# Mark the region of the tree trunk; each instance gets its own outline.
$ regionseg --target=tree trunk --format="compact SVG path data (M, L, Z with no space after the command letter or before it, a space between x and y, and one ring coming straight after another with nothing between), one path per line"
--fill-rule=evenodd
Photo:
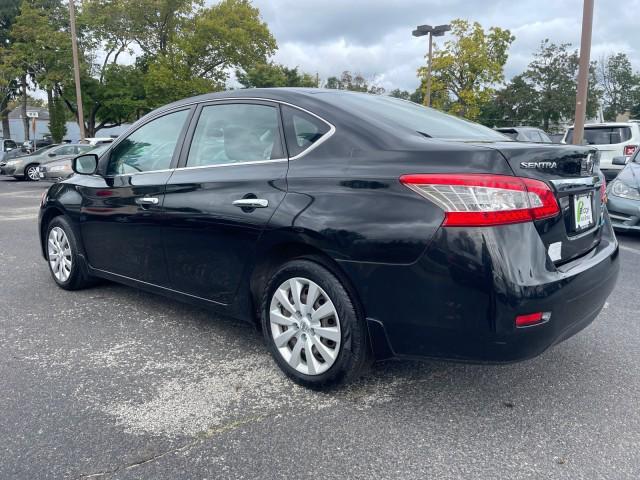
M8 96L7 94L0 104L0 113L2 129L2 137L6 139L11 138L10 125L8 115L9 115L8 102Z
M22 116L24 132L24 138L26 142L30 139L29 124L29 119L27 116L27 82L26 75L22 75L21 79L22 97Z

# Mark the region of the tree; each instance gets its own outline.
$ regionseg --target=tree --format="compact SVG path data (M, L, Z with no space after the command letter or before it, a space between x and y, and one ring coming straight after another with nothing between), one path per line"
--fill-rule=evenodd
M404 90L401 90L397 88L389 92L389 96L406 100L409 100L411 95L408 91Z
M245 71L237 70L236 75L238 82L242 84L244 88L292 87L318 87L318 82L316 77L308 73L298 71L298 67L291 68L278 64L265 62L256 64L246 69Z
M372 83L371 85L360 73L353 74L349 71L343 71L340 78L333 76L328 78L325 84L325 88L332 89L336 89L370 93L374 94L385 94L385 89Z
M11 137L10 126L8 116L10 110L8 106L10 102L17 94L17 84L15 76L16 73L10 61L8 61L12 40L10 33L13 24L19 12L19 6L22 0L3 0L0 4L0 118L2 126L3 136L7 138Z
M617 115L632 109L634 101L637 97L640 83L640 77L633 72L631 63L625 53L619 53L614 55L610 55L602 58L598 64L597 71L598 81L602 88L604 111L604 117L606 121L615 121Z
M56 113L52 111L53 105L53 90L70 75L71 67L71 57L70 44L66 24L67 13L66 8L59 0L23 0L19 14L15 19L11 32L13 42L9 55L9 61L13 66L20 79L20 87L23 100L22 105L22 111L25 133L25 138L29 139L29 122L26 116L28 81L45 90L47 94L50 116Z
M59 95L55 94L49 106L49 131L52 137L53 143L61 143L67 131L66 126L66 110L63 102Z
M266 62L266 58L275 51L276 43L264 22L260 19L259 12L248 0L224 0L210 7L204 7L201 0L85 0L78 15L82 65L81 78L87 135L94 136L100 130L134 120L151 109L181 98L223 89L231 69L247 69L256 64ZM69 110L75 115L77 110L72 81L68 80L58 90ZM119 59L124 52L132 54L136 49L142 52L133 65L121 65Z
M535 91L535 103L543 130L548 131L552 123L556 124L565 119L572 119L575 113L575 108L579 55L577 51L569 52L570 44L555 44L545 39L540 46L523 77L526 81ZM587 116L593 116L597 108L599 92L595 76L595 63L592 62L590 69L590 77L587 104Z
M490 127L517 126L523 125L534 126L541 126L541 121L540 112L537 106L537 101L538 93L527 81L523 74L515 76L505 87L497 91L492 95L491 99L482 106L478 121Z
M435 49L432 64L432 103L434 107L471 119L476 119L480 113L480 107L488 101L493 91L493 85L504 80L504 66L508 57L508 49L515 38L509 31L496 27L491 27L487 33L478 22L471 23L465 20L458 19L451 22L451 34L453 38L446 41L444 47ZM422 82L422 89L426 90L427 67L421 67L418 72Z

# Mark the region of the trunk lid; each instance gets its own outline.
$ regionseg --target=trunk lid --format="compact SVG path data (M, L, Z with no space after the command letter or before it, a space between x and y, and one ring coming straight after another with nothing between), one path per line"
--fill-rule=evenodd
M493 145L504 156L516 176L541 180L548 184L553 190L561 212L559 216L535 222L536 228L548 251L549 258L556 264L565 263L587 253L599 244L603 222L603 205L600 189L603 181L599 169L599 154L596 149L578 146L562 145L545 145L508 142Z

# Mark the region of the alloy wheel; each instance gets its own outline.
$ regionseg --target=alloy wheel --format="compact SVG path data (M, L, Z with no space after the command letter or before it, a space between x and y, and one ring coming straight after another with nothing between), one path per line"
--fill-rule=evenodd
M48 242L48 255L50 267L56 279L61 282L67 281L71 273L72 263L72 256L71 247L67 236L63 229L56 226L49 231Z
M32 181L38 181L39 179L38 167L36 166L29 166L25 172L27 177Z
M273 294L270 305L269 318L272 338L279 353L288 364L298 372L308 375L319 375L327 371L335 362L340 351L341 341L340 321L335 306L325 291L316 283L306 278L296 277L287 280L280 285Z

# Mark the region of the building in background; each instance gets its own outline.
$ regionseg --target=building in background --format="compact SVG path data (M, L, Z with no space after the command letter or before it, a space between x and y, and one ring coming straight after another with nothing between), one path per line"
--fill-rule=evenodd
M49 116L48 109L45 107L27 106L27 115L29 118L29 134L31 140L37 140L49 135ZM0 138L10 138L16 142L20 143L25 141L22 112L21 108L17 107L9 113L9 117L10 135L6 135L2 130L2 126L0 124ZM77 142L80 137L79 128L77 122L66 122L67 133L64 138L73 142ZM97 132L97 136L102 137L116 136L123 132L129 125L123 125L119 127L101 129Z

